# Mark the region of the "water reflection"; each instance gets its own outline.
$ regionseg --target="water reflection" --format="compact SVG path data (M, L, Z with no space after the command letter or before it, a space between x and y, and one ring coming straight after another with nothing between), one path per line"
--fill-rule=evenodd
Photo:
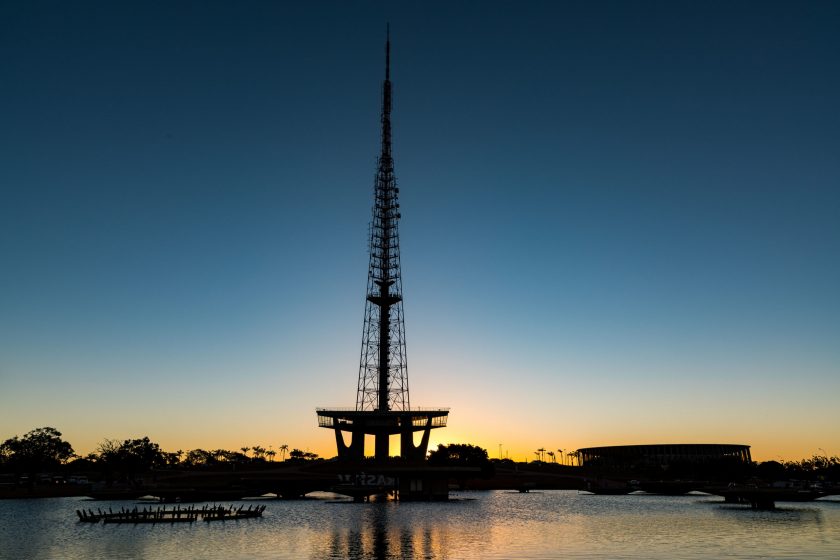
M412 558L435 558L444 557L435 546L434 530L428 526L414 528L406 524L404 519L398 519L400 504L370 503L372 504L352 504L345 507L355 510L352 516L357 520L350 529L344 523L332 525L328 543L329 558L340 559L378 560Z
M753 509L747 506L739 505L721 505L715 509L717 514L726 516L728 521L740 524L753 525L757 524L762 526L773 525L814 524L818 526L822 524L822 510L815 508L811 508L805 505L797 507L780 506L771 510Z
M209 560L330 558L367 560L394 559L592 558L748 558L763 557L840 558L840 508L837 503L784 504L778 511L754 511L747 507L726 505L720 500L694 497L598 496L561 491L526 494L485 492L467 494L473 499L443 503L333 503L327 500L271 501L264 519L220 524L114 526L78 524L73 510L86 505L76 499L0 501L0 560L155 558L195 557ZM95 504L104 508L118 504Z

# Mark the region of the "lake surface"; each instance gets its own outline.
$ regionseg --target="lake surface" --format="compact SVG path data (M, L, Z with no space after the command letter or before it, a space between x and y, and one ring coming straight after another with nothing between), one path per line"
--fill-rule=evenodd
M721 498L703 495L672 497L647 495L599 496L573 491L546 491L523 494L501 491L452 493L453 500L445 503L405 503L389 502L358 504L336 501L330 496L294 501L261 500L267 507L262 519L207 523L146 525L78 524L75 509L135 506L135 502L99 502L76 498L0 501L0 560L48 559L89 560L193 558L207 559L348 558L356 559L619 558L840 558L840 499L824 499L814 502L781 504L776 511L753 511L748 507L725 504Z

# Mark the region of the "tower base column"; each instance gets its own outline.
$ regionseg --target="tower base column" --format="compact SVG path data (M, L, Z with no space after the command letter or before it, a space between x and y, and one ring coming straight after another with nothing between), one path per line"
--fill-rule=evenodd
M410 422L405 425L401 433L401 458L411 461L420 461L424 460L426 455L431 431L432 419L429 417L423 431L423 435L420 443L415 447L413 440L413 427Z
M335 433L338 456L340 460L346 460L361 461L364 457L364 442L365 436L364 432L355 431L351 432L351 442L349 446L344 442L344 438L341 429L335 428Z
M389 449L390 443L389 438L389 434L385 433L375 434L375 459L378 461L387 461L389 458Z

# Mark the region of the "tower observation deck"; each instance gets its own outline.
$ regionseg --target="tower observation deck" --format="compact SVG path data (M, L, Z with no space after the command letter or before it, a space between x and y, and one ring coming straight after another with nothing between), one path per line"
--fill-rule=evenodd
M382 88L381 135L381 148L374 185L374 197L369 246L369 264L363 334L355 409L317 409L319 426L334 430L340 460L360 460L364 458L364 442L366 434L375 437L375 458L380 461L388 460L390 435L400 435L400 456L405 460L418 461L425 459L431 429L446 426L448 409L412 409L410 403L407 370L398 224L400 217L398 198L399 191L395 179L391 140L392 85L390 79L390 39L388 35L385 52L385 77ZM414 444L414 432L422 432L421 442ZM351 436L350 444L345 443L344 432Z

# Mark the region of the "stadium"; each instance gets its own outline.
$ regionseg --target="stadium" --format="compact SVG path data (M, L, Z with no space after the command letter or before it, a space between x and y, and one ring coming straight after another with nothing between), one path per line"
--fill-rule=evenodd
M657 469L662 470L715 470L720 467L735 467L751 465L750 446L734 444L657 444L655 445L626 445L582 448L577 450L579 464L584 467L622 471L632 471Z

